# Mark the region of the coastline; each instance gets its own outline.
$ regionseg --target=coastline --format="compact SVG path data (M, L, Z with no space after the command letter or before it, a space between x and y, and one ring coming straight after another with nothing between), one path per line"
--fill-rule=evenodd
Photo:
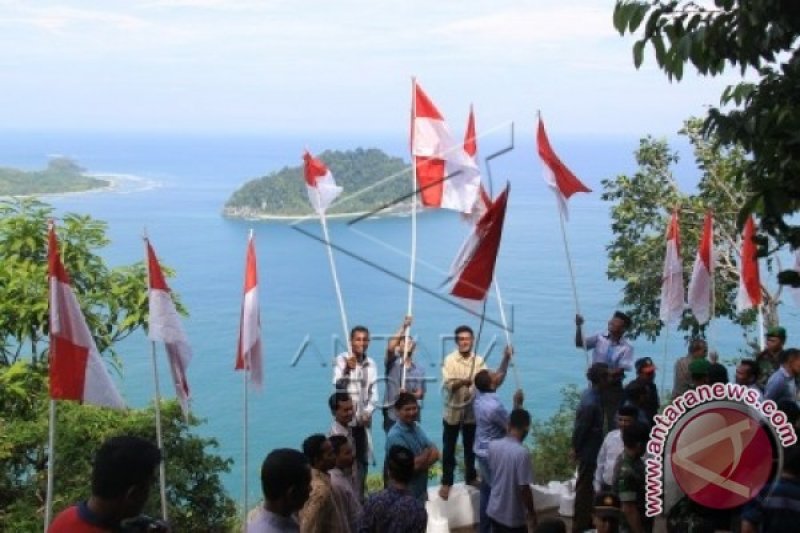
M223 208L222 213L222 217L239 220L274 222L300 222L306 220L317 220L319 216L315 213L311 213L302 215L285 215L261 213L257 213L247 210L238 211L234 209ZM340 213L326 213L326 219L331 220L361 217L367 215L366 218L375 219L393 217L406 217L411 216L411 211L408 207L400 209L389 207L385 209L377 211L373 210L367 211ZM419 207L418 214L421 214L429 210Z
M73 197L84 195L106 193L124 193L145 190L160 186L160 182L143 177L127 174L103 173L86 173L85 175L93 178L103 180L109 183L104 186L78 191L51 192L45 193L35 193L23 195L14 195L14 197L21 198L46 198ZM141 185L134 188L134 184Z

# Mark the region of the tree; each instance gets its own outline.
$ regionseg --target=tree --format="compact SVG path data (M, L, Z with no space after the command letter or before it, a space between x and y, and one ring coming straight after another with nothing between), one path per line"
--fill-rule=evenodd
M635 33L644 21L641 37L633 46L633 61L637 68L642 64L646 45L652 45L658 65L670 79L681 80L685 64L691 64L700 74L714 76L720 74L729 66L739 68L742 74L749 72L757 78L757 83L743 82L728 87L721 96L720 107L711 107L702 129L703 135L725 146L739 146L747 156L732 178L740 190L748 191L738 208L739 227L751 212L760 215L759 255L766 256L787 243L792 249L800 248L800 228L790 216L800 208L800 61L800 3L795 0L714 0L714 7L706 7L690 0L617 0L614 11L614 24L620 34ZM800 286L800 274L787 270L778 276L780 282Z
M48 220L54 216L53 208L35 199L0 202L0 531L32 531L41 528L46 484L48 414L47 359L48 321L46 233ZM110 269L94 251L108 243L104 223L82 215L66 214L57 228L64 262L98 346L103 354L113 356L114 343L145 326L147 318L147 288L144 263ZM223 488L219 475L229 470L231 461L212 454L217 442L192 435L190 429L200 423L196 418L185 423L176 402L165 402L162 408L170 516L175 531L227 531L235 521L235 506ZM88 496L92 453L111 435L134 434L156 441L153 408L122 412L60 401L58 412L58 454L56 464L56 511ZM157 494L153 494L147 510L158 515Z
M561 402L557 411L548 420L542 421L534 420L531 426L531 432L533 444L531 452L536 484L546 484L551 481L560 481L571 478L575 471L575 466L566 451L572 448L572 437L575 415L580 399L580 393L574 385L569 385L561 390Z
M741 189L736 179L737 172L747 161L742 148L725 149L713 138L703 137L701 119L689 119L681 131L690 141L700 175L696 191L689 193L681 191L673 177L671 167L678 162L678 155L671 151L666 141L645 137L635 154L639 170L632 176L622 175L603 181L603 200L614 202L611 212L613 239L607 248L609 257L608 278L625 282L622 303L633 319L632 336L643 335L653 341L663 326L659 318L659 301L665 249L666 227L672 210L679 210L682 256L687 285L702 229L705 211L712 210L714 214L717 267L715 279L715 302L712 317L726 317L739 324L748 325L755 319L754 311L737 314L735 301L738 281L739 232L736 222L736 214L747 193ZM777 307L781 290L771 291L762 284L765 314L768 324L778 323ZM683 316L678 328L697 336L703 330L688 309ZM768 259L767 266L772 269L773 259Z

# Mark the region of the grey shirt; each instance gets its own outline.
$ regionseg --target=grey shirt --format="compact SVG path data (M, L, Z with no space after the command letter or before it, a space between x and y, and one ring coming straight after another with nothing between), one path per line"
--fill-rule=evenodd
M488 460L491 473L491 494L487 508L487 513L490 518L508 527L522 527L526 525L526 510L519 496L519 487L532 484L533 476L530 453L522 444L513 437L507 436L501 439L490 441L488 449Z

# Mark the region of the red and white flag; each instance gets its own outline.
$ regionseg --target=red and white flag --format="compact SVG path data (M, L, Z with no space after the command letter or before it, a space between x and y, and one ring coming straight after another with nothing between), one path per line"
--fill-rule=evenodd
M148 293L149 303L149 327L148 336L151 341L164 343L176 393L177 398L180 404L184 417L188 417L190 392L186 371L192 358L192 352L178 314L173 301L164 275L154 251L148 239L145 239L147 256L149 287Z
M250 370L250 382L259 388L263 381L260 313L258 294L256 255L253 235L251 234L247 246L244 288L244 294L241 312L239 335L235 370Z
M416 171L416 177L423 205L427 207L452 209L465 213L470 213L476 201L480 184L480 172L476 163L465 150L463 144L457 142L451 134L442 115L419 85L415 82L414 86L411 141L411 151Z
M491 205L488 210L478 222L458 253L451 269L452 287L450 293L454 296L470 300L479 301L484 301L493 280L495 267L501 239L510 185L509 184Z
M464 142L464 150L473 160L479 169L479 165L477 155L478 149L474 113L471 105ZM476 224L486 212L491 204L491 199L488 193L479 181L479 191L471 212L464 215L472 224Z
M331 173L325 164L320 160L316 158L306 150L303 156L304 164L304 175L308 196L313 209L320 215L323 215L329 206L342 192L342 187L337 185Z
M50 226L48 239L49 317L50 343L49 364L50 398L58 400L70 400L102 406L124 409L125 405L106 368L87 325L79 304L70 284L70 278L61 260L54 228Z
M742 244L739 269L739 284L737 298L737 311L741 312L761 305L762 301L761 287L757 254L757 246L754 240L755 236L755 229L754 222L752 217L748 217L744 227L742 238Z
M680 318L684 309L684 291L683 268L680 252L680 236L677 211L673 211L666 233L666 250L662 281L659 317L662 322L668 324Z
M712 316L713 288L713 279L715 267L715 255L713 243L713 215L710 211L706 213L703 230L698 249L688 289L688 304L699 324L704 324L709 322Z
M559 209L565 220L568 220L568 213L567 200L577 192L591 192L591 190L576 177L557 156L551 146L545 130L543 121L540 117L537 132L537 143L538 153L544 165L544 179L547 184L554 192L557 198Z

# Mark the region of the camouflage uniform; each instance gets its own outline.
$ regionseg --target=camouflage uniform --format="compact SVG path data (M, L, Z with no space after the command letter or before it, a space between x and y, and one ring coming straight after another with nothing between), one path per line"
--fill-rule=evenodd
M626 450L620 455L615 466L614 475L613 490L622 504L629 503L635 503L645 532L652 532L653 526L653 519L645 516L646 477L645 466L641 458L633 458ZM624 533L631 531L623 512L619 530Z

